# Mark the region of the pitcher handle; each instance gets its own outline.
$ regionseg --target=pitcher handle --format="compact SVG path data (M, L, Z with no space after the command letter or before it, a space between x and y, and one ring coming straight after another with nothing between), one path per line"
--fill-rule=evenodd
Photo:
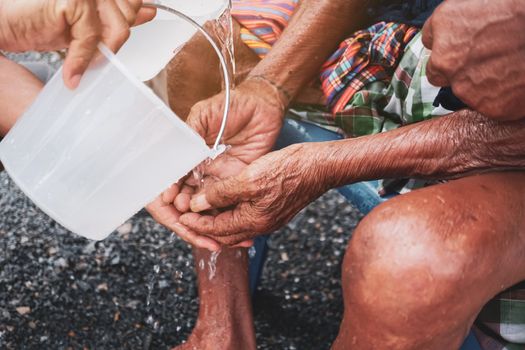
M223 76L225 84L225 104L221 126L216 140L213 146L213 151L220 152L219 148L227 123L230 108L231 88L231 81L232 81L225 58L219 47L215 41L203 27L190 17L170 7L158 3L144 2L143 7L155 8L159 10L163 10L175 15L193 25L209 42L215 51L219 59L223 73Z

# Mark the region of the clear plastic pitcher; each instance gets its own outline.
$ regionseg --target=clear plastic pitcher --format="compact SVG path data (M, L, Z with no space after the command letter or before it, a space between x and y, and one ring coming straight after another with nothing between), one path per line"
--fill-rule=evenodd
M65 87L60 70L44 88L41 93L0 144L0 158L9 175L33 202L56 221L71 231L89 239L102 240L170 185L178 180L207 158L217 154L220 135L213 149L209 148L201 137L177 117L157 95L133 74L105 46L100 46L102 56L93 63L83 77L79 86L74 92ZM222 64L229 100L229 84L228 69L219 48L201 27L185 16L161 5L156 5L159 9L168 11L194 26L206 36L219 56ZM226 107L224 117L229 113ZM226 117L223 121L223 131Z
M168 11L159 11L154 20L131 29L131 37L118 52L117 58L142 81L147 81L155 77L177 53L178 48L185 44L198 30L191 22L181 20ZM202 26L208 21L219 18L228 8L230 0L162 0L162 5L172 8L189 17L196 23Z

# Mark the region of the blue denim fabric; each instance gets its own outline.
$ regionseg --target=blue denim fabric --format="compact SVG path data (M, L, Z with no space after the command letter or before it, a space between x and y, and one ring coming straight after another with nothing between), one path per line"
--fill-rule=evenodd
M377 0L374 5L369 8L369 14L374 22L378 22L382 21L402 23L421 28L425 22L431 15L435 9L444 0Z

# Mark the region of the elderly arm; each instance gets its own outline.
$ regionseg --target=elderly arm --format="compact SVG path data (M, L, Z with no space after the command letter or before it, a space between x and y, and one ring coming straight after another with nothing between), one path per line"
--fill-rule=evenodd
M331 188L360 181L383 178L409 177L442 179L462 176L470 173L525 168L525 121L499 122L487 119L474 112L465 110L447 116L380 134L359 138L330 142L297 144L269 154L253 163L237 176L206 185L203 192L193 197L191 204L192 211L198 212L214 208L233 208L214 216L205 216L195 213L183 214L179 221L190 229L224 244L234 244L274 230L282 226L309 203Z
M451 115L401 128L393 131L372 136L314 145L303 145L307 147L318 148L318 152L311 149L310 153L317 153L317 167L323 174L329 187L336 187L340 185L371 179L407 177L440 179L461 177L467 174L499 170L525 168L525 121L501 122L490 120L473 111L462 110Z
M371 1L341 0L303 0L280 39L274 46L268 56L257 65L249 75L248 79L256 77L268 80L280 90L285 107L299 93L302 87L313 79L319 72L321 66L341 41L349 34L362 27L366 20L366 9Z
M267 56L252 70L247 79L236 88L231 97L229 120L222 142L231 146L227 154L237 162L233 167L231 162L225 167L230 170L235 168L238 173L241 168L270 151L280 131L285 114L285 108L307 82L317 75L322 64L346 33L358 27L364 16L368 1L344 0L303 0L282 36ZM206 139L208 144L214 143L221 125L221 118L224 105L224 95L220 94L194 105L186 122Z

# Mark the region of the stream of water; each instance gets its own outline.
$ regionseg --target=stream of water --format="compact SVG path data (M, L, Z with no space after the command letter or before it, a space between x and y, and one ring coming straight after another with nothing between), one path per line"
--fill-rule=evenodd
M229 5L223 14L218 18L212 22L213 26L213 33L211 33L216 39L229 65L228 69L232 77L231 82L233 88L236 69L235 62L233 32L233 20L231 14L231 0L227 0ZM163 262L160 258L154 266L147 285L146 312L146 317L145 322L151 329L153 333L157 332L159 328L159 322L155 317L152 308L152 302L154 297L154 293L162 267ZM214 278L216 273L216 263L221 251L213 252L206 263L203 259L196 263L198 268L202 270L207 266L209 270L208 277L210 280ZM204 177L198 166L193 172L193 177L194 175L201 185ZM166 245L172 245L175 239L175 234L172 234ZM182 280L182 272L176 270L175 277Z

